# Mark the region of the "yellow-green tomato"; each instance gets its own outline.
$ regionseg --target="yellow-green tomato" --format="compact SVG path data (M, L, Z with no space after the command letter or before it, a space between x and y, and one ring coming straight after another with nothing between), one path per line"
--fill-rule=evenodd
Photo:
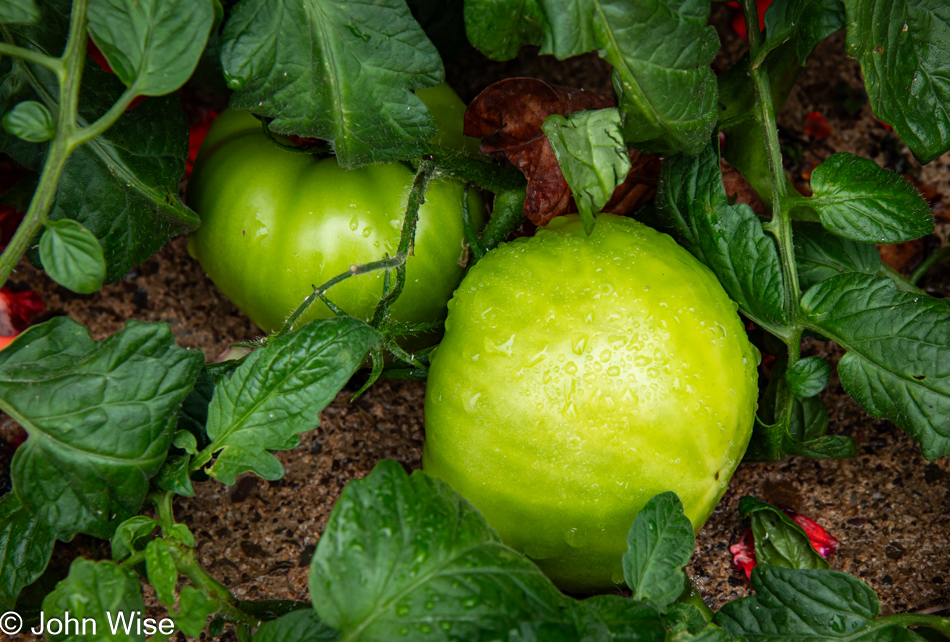
M275 331L316 287L353 266L396 254L414 172L402 163L376 164L343 171L334 158L321 158L290 151L272 142L263 134L260 122L248 112L227 110L216 119L200 149L188 187L187 202L201 216L201 226L191 237L188 247L217 286L265 332ZM419 213L413 256L408 259L406 288L391 310L394 318L405 323L422 323L444 319L447 302L461 278L464 237L462 213L463 185L451 179L432 179ZM332 288L327 297L349 314L368 320L383 293L383 271L354 276ZM465 147L460 119L456 133L453 122L464 113L464 106L451 89L442 85L422 98L434 101L433 112L441 128L434 141ZM469 194L469 207L476 225L483 219L482 198L472 189ZM329 308L318 300L299 322L332 316Z
M623 581L621 559L633 518L651 497L666 490L676 491L697 531L717 505L750 439L756 405L758 352L748 340L736 308L711 271L669 237L631 219L601 214L590 237L577 216L557 218L531 238L519 238L488 253L465 277L450 303L444 339L433 356L426 392L424 470L448 482L479 509L507 544L531 557L563 589L573 591L605 590Z

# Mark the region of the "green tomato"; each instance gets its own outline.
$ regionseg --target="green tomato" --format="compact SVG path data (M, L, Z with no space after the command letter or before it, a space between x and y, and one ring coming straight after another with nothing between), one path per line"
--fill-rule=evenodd
M343 171L334 158L321 158L288 150L267 139L258 120L246 111L227 110L214 121L197 157L188 188L188 204L201 216L202 225L190 238L189 249L221 291L266 333L277 329L316 287L353 266L396 254L414 171L402 163L376 164ZM413 256L408 259L405 290L390 311L397 321L414 324L441 320L446 315L446 304L462 276L464 233L462 215L463 185L446 177L431 180L420 210ZM355 276L331 288L327 298L352 316L369 320L383 293L383 271ZM462 151L470 144L461 134L461 118L466 107L448 86L442 85L419 96L430 105L439 129L433 141ZM484 206L476 190L469 190L469 210L476 225L482 224ZM298 323L333 316L328 306L318 300Z
M716 506L750 440L756 406L758 352L749 342L736 308L711 271L668 237L632 219L602 214L589 238L577 216L557 218L531 238L521 238L492 250L467 274L450 303L445 335L432 360L426 392L424 470L448 482L481 511L507 544L529 556L564 590L583 592L608 589L623 581L621 559L633 518L651 497L668 489L677 492L697 532Z

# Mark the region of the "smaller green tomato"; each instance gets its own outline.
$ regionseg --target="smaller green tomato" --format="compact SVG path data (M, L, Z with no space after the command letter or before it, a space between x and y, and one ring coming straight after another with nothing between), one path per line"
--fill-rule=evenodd
M531 557L563 589L581 592L609 589L623 581L621 561L632 520L652 496L671 489L681 497L686 514L698 531L716 506L748 444L756 409L758 353L749 341L735 307L711 271L669 237L631 219L602 214L588 237L578 216L559 217L531 238L519 238L488 253L466 276L450 302L445 335L433 357L426 390L424 470L448 482L479 509L507 544Z
M189 249L221 291L265 332L274 332L316 287L353 266L396 254L414 172L402 163L376 164L343 171L334 158L321 158L289 151L267 139L258 120L246 111L227 110L214 121L197 157L188 187L187 202L201 216L202 225L190 238ZM444 319L447 301L461 278L464 234L462 215L463 185L446 177L430 180L424 203L420 208L413 255L407 261L407 281L403 292L391 310L395 320L414 325ZM433 113L439 132L432 141L463 152L471 143L460 132L465 106L447 85L418 92ZM383 271L354 276L330 289L328 299L354 317L369 319L383 292ZM476 226L482 223L484 208L478 191L470 189L468 205ZM332 316L331 310L318 300L298 323Z

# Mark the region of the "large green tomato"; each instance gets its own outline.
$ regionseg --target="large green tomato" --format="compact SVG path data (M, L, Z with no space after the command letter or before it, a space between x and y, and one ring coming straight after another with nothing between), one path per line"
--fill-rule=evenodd
M749 343L735 306L711 272L669 237L631 219L601 214L589 238L577 216L557 218L531 238L519 238L488 253L465 277L450 303L445 335L433 358L426 391L424 470L448 482L479 509L507 544L531 557L561 588L575 592L608 589L623 581L621 559L633 518L651 497L666 490L676 491L697 531L717 504L750 440L756 405L758 351Z
M201 147L188 187L187 202L201 216L201 226L191 237L188 247L217 286L264 331L274 332L315 287L356 265L376 260L396 253L414 172L402 163L379 164L343 171L334 158L320 158L287 150L266 139L259 121L246 111L226 110L215 121ZM463 185L450 179L433 179L420 209L413 256L408 259L406 288L391 310L395 319L409 324L441 320L446 315L446 304L462 276L461 260L464 238L462 215ZM431 107L439 131L433 141L456 149L470 149L472 143L460 134L465 106L446 85L418 92ZM329 292L327 298L353 316L368 319L383 293L383 271L348 278ZM475 222L480 224L484 210L480 196L472 189L468 206ZM327 306L318 300L300 322L332 316Z

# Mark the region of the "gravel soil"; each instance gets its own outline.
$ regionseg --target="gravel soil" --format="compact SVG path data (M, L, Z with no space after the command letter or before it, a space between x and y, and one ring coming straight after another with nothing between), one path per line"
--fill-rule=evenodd
M950 458L928 463L912 440L890 423L869 418L843 391L836 377L823 395L831 417L831 432L855 437L859 454L855 459L835 462L796 458L783 463L745 463L740 466L725 497L700 534L690 572L706 600L714 608L749 591L745 576L733 567L728 547L738 541L745 527L737 515L738 500L747 493L806 514L827 528L842 544L830 561L833 568L860 576L878 592L886 611L950 611ZM320 426L304 436L299 448L279 454L287 473L281 481L268 482L246 475L230 488L213 481L198 485L196 497L176 501L175 515L195 532L201 563L241 599L307 599L307 566L333 505L347 481L365 476L381 458L394 458L410 469L420 468L423 438L424 383L382 382L351 404L345 391L323 412ZM98 340L120 329L128 318L169 322L181 346L203 350L208 359L215 359L230 343L254 338L260 333L213 285L187 253L185 239L177 239L122 280L91 296L74 295L24 263L13 277L13 286L35 289L47 304L46 317L65 314L87 325ZM931 191L926 192L938 217L938 234L904 250L904 272L912 270L924 251L946 242L945 203L950 203L950 154L921 169L892 133L877 123L866 104L852 115L842 105L843 86L861 92L858 65L844 56L842 35L822 44L780 115L783 146L802 150L786 169L800 183L810 166L837 151L854 151L917 179ZM605 91L610 87L608 70L595 55L559 62L525 52L517 60L495 65L472 53L448 65L448 77L466 101L494 80L517 75L536 76L555 83ZM108 545L81 536L69 545L58 545L53 565L63 570L77 553L108 558ZM744 44L728 30L728 9L717 5L715 20L724 40L724 51L716 65L721 68L742 54ZM805 114L820 108L830 124L831 136L817 141L803 133ZM939 297L950 294L950 266L935 269L921 284ZM804 354L821 354L835 362L841 355L829 344L810 342ZM20 429L7 417L0 418L0 434L10 442ZM9 464L10 447L0 463Z

